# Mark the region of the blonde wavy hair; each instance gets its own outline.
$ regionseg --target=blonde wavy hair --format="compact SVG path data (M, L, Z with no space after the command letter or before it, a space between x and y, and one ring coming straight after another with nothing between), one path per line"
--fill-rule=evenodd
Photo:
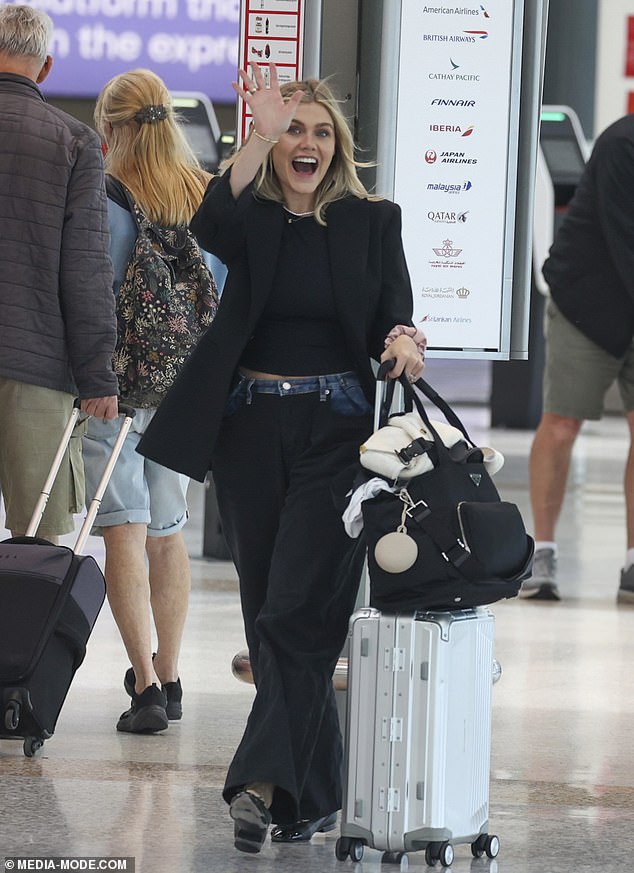
M106 143L105 170L124 184L150 220L163 227L188 224L200 204L211 175L203 170L188 143L177 121L168 89L160 77L146 69L137 69L116 76L105 85L97 100L94 116L97 131Z
M280 89L283 98L287 100L298 90L304 93L300 104L315 103L323 105L331 117L335 132L335 149L332 161L324 178L318 187L314 213L315 219L322 225L326 224L325 211L328 204L348 196L353 196L363 199L375 200L380 198L369 193L357 175L357 168L371 166L371 164L355 160L355 144L349 125L340 107L340 103L325 80L308 79L284 84ZM258 173L254 183L254 192L259 198L284 203L284 198L273 166L272 149ZM222 172L229 168L237 158L239 150L220 165Z

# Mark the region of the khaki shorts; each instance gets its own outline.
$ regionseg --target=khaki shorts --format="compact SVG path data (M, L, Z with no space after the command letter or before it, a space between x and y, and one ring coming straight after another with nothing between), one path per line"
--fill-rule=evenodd
M595 344L562 315L553 302L548 300L545 317L546 357L545 361L543 410L547 412L580 420L599 420L603 415L605 396L613 382L617 381L619 390L626 413L634 410L634 342L623 357L616 358Z
M4 499L7 529L20 533L25 533L49 471L63 432L72 411L74 397L69 394L0 377L0 488ZM56 479L37 534L45 538L65 534L74 531L73 513L81 512L84 502L84 477L81 456L81 437L86 427L82 421L76 428Z

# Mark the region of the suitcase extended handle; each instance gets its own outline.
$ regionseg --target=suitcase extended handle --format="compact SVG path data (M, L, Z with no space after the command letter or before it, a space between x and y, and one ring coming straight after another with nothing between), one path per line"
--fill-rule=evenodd
M130 418L134 418L136 414L136 410L132 407L120 402L118 404L118 414ZM81 402L82 402L80 398L75 398L73 406L73 409L81 410ZM76 420L77 416L75 416L73 420L73 427Z
M124 417L118 436L94 497L89 507L74 548L75 554L80 554L91 528L117 459L136 413L135 408L119 403L119 415ZM50 496L51 491L80 413L80 399L75 399L72 412L61 439L48 475L37 502L25 535L34 538Z

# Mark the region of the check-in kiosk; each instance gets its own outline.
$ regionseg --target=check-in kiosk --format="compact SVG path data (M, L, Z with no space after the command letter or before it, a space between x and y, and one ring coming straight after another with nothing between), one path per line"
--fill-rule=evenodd
M172 101L183 130L191 148L204 169L210 172L216 172L221 158L221 134L219 124L212 103L205 94L196 92L171 92Z
M549 292L541 271L557 230L566 214L584 168L588 152L586 141L577 115L570 107L543 105L541 116L540 141L536 181L533 236L533 268L532 272L528 359L492 363L491 426L524 429L536 429L541 417L542 407L542 380L544 360L543 318L546 298Z

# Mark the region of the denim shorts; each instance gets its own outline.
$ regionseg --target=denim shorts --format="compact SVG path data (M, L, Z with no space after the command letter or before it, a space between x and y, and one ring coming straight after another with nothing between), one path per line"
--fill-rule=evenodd
M229 395L225 409L225 416L233 415L244 405L250 405L254 394L269 394L285 397L302 394L319 393L320 401L329 403L333 412L347 416L360 416L372 413L372 406L366 398L356 373L350 371L341 373L304 377L291 377L283 380L265 379L254 379L239 373L237 384Z
M102 500L92 533L97 535L101 534L101 528L131 523L146 524L148 536L159 537L176 533L182 528L188 517L186 497L189 478L143 457L135 450L156 409L136 409L136 413ZM90 418L87 423L87 430L83 443L87 503L92 499L120 428L122 419L106 420Z

